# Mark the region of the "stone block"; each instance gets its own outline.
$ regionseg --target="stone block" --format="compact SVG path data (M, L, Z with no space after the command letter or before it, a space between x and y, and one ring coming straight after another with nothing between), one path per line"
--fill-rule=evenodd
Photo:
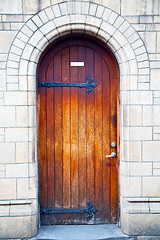
M55 17L60 17L61 15L60 9L58 4L54 5L52 7Z
M4 95L4 101L5 105L27 105L27 92L21 92L16 91L12 92L5 92Z
M109 15L108 21L110 24L114 24L114 23L116 20L118 16L118 14L114 12L111 12L110 17Z
M104 6L98 5L96 13L96 16L99 18L101 18L103 14L105 8L103 7Z
M0 70L0 78L1 82L0 87L0 91L5 91L6 89L6 71L4 70Z
M5 131L4 133L5 128L0 128L0 135L4 135Z
M36 116L37 118L36 113L36 107L32 106L29 106L28 108L29 122L29 126L32 127L36 127Z
M151 69L151 74L150 89L153 90L160 90L160 81L158 81L160 74L160 69Z
M19 67L19 63L15 61L12 61L8 60L7 63L7 67L12 68L18 68ZM18 44L18 43L17 42L17 44Z
M134 163L130 162L129 165L129 175L132 176L148 176L152 175L152 163L136 162Z
M0 143L0 147L1 157L0 156L1 161L0 162L3 163L14 163L15 161L15 144L13 143L5 143L7 142L3 143L4 142Z
M29 64L27 60L21 59L20 61L19 70L19 74L22 75L27 75L28 68L28 64Z
M149 23L151 24L145 24L146 26L146 31L159 31L160 29L160 24L153 23L155 24Z
M154 69L157 69L158 68L159 70L160 66L160 61L150 61L150 67Z
M87 16L86 19L86 24L93 25L93 21L94 22L94 26L99 27L100 27L102 21L100 21L102 20L91 16Z
M38 12L41 8L41 2L39 2L36 0L23 0L23 14L33 14L37 13L37 10Z
M129 45L131 44L125 44L127 45L123 46L123 50L124 50L127 57L127 60L130 60L135 59L135 54L131 46Z
M139 106L135 105L137 106L131 105L133 106L126 106L128 107L124 108L124 112L126 109L126 115L129 117L126 117L126 126L141 126L142 124L142 106Z
M122 212L121 222L122 224L122 231L126 234L130 235L134 235L143 236L142 240L151 240L153 235L158 237L153 238L154 240L158 240L160 233L159 220L160 222L160 214L146 214L148 213L142 214L130 214ZM142 239L140 238L142 237L138 237L138 240ZM143 237L145 236L148 236L148 238Z
M36 91L36 78L32 76L28 76L28 90L31 91Z
M1 1L0 8L1 15L2 14L22 14L22 1L20 0L15 0L13 5L13 2L9 0L4 0L6 1Z
M155 177L151 176L153 177L143 177L142 180L142 196L153 197L160 197L160 178L159 176Z
M16 143L16 162L19 163L23 163L28 162L28 156L29 144L31 143L23 142L20 142Z
M151 161L156 162L154 161L159 161L159 153L158 149L160 149L160 141L144 141L142 147L143 145L142 160L145 161Z
M97 4L90 3L89 14L90 15L91 15L95 16L97 8Z
M137 56L137 60L138 62L143 61L148 61L148 57L146 53L145 53L141 55L139 55Z
M61 3L60 5L59 3L60 10L62 14L63 15L67 15L68 13L67 8L67 4L65 3ZM79 7L79 12L81 9L79 5Z
M13 22L15 23L11 23L11 30L15 31L19 31L24 24L25 23L17 22Z
M15 107L3 106L5 107L0 107L0 112L2 117L0 119L0 127L14 127L15 125Z
M150 84L148 83L138 83L138 90L149 90L150 86Z
M11 177L17 178L21 177L25 178L23 177L28 177L28 164L23 164L17 163L19 164L7 164L6 167L6 177L8 177L13 178Z
M49 32L52 31L50 30L55 28L55 25L53 21L50 21L45 24L40 28L41 32L45 35Z
M130 44L131 44L140 38L139 37L139 36L136 31L127 39Z
M121 48L122 47L127 44L127 40L126 39L123 35L124 34L119 33L121 32L117 30L114 34L113 37L118 40L118 42L121 44Z
M42 33L38 30L37 30L30 39L29 42L31 45L36 46L36 45L40 40L40 39L44 37Z
M109 17L111 13L111 10L107 8L106 7L102 16L102 20L103 19L107 22Z
M23 59L29 60L32 53L34 49L34 47L29 44L27 44L24 49L21 58L22 56L22 60ZM22 66L23 68L23 65Z
M143 125L151 126L155 126L159 125L160 121L160 106L144 106L143 109Z
M152 127L130 127L130 140L152 140Z
M148 68L139 68L138 71L139 71L139 75L149 75L150 73L150 69Z
M137 76L121 76L120 89L123 90L137 90L137 84L138 86L137 80Z
M23 91L21 90L25 91L30 90L26 88L29 87L27 85L27 79L28 81L27 76L19 75L19 90Z
M9 60L19 62L20 58L20 56L16 54L10 52L8 58Z
M160 169L153 169L153 176L160 176Z
M7 70L7 74L10 75L18 75L18 68L9 68L8 66Z
M111 35L113 35L116 30L117 29L110 24L104 21L103 21L101 25L101 29L105 31L107 30L107 34L108 33Z
M22 33L24 33L29 39L33 33L33 31L25 25L24 25L22 29Z
M109 0L92 0L92 2L94 2L98 4L101 4L108 8L109 8L118 13L120 13L120 7L121 3L120 0L115 0L114 2Z
M6 239L10 238L14 239L21 238L30 238L36 235L37 233L37 216L35 215L31 216L27 216L11 217L1 217L0 220L0 226L1 238Z
M36 177L37 175L37 162L32 162L34 163L30 163L29 166L29 177Z
M160 127L153 127L153 133L160 133Z
M153 14L157 15L158 13L158 2L153 2L149 0L140 0L137 5L137 3L136 1L132 1L128 2L129 1L122 0L121 3L121 14L124 15L155 15Z
M17 194L18 198L22 199L29 198L36 198L37 196L37 181L36 177L34 178L18 178L17 181Z
M16 34L16 31L0 31L0 52L2 53L6 53L8 52L12 42Z
M29 152L28 150L29 157L28 161L31 162L37 161L37 143L35 138L35 142L30 142L29 145ZM37 136L36 137L37 139Z
M30 204L20 205L16 204L18 205L11 205L10 210L10 216L16 216L14 217L19 216L28 216L33 215L32 211L31 206Z
M8 205L1 205L0 203L0 217L9 216L9 212L10 206Z
M0 179L0 190L1 188L0 195L0 200L12 199L16 199L16 179L9 179L3 178L5 179Z
M148 104L152 104L152 92L148 91L130 91L130 98L129 103L132 104L144 104L144 105Z
M6 128L5 135L5 140L10 142L21 141L28 141L28 128Z
M160 134L153 134L153 140L160 140Z
M121 176L121 195L124 197L140 197L141 195L141 177L133 177Z
M155 53L156 51L156 44L157 46L156 37L156 32L140 32L140 35L144 42L147 49L149 53Z
M28 114L29 110L27 106L19 106L17 107L16 108L16 121L17 127L27 127L29 123L28 120L29 120L28 118L29 112Z
M44 24L43 23L39 16L37 15L35 15L32 19L35 24L39 27L40 27Z
M129 160L132 161L141 161L141 142L133 141L134 142L130 141L128 143L129 147L128 145L129 156ZM123 149L126 151L127 148Z

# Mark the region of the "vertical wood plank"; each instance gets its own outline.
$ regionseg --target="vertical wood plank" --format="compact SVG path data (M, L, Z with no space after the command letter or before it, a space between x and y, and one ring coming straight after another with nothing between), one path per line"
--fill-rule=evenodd
M79 162L78 155L78 88L76 87L72 87L74 88L70 88L71 94L71 208L78 208L78 166ZM75 67L70 66L70 81L72 82L76 82L78 81L77 76L77 69L76 65ZM72 46L70 49L70 61L77 61L77 46ZM78 222L78 215L72 214L73 220L75 223Z
M46 149L46 108L46 92L45 88L39 88L38 99L38 111L39 119L38 124L39 128L38 139L38 144L39 160L40 168L39 167L40 178L39 176L40 182L40 204L42 208L46 208L47 207L47 168ZM42 79L42 81L45 81L45 79ZM44 184L45 182L46 184Z
M94 181L95 159L95 147L94 149L95 144L94 133L95 128L94 126L95 122L95 118L94 99L94 91L90 92L92 93L86 95L87 101L87 109L86 107L87 115L87 160L87 202L91 201L94 205L95 195L94 189L95 185ZM86 50L86 70L87 76L90 76L94 81L94 71L93 73L94 67L94 57L93 50L92 50L88 48ZM94 219L90 220L93 221L93 220Z
M115 66L113 66L111 76L111 96L110 103L112 107L111 108L111 122L110 126L111 136L111 142L115 142L117 145L117 102L118 82L116 77L115 79L115 73L116 71ZM112 222L116 222L117 220L118 201L118 156L114 157L116 158L112 158L111 167L111 218ZM114 149L110 149L113 151L117 153L117 151L115 147Z
M71 139L70 132L70 90L67 86L65 89L65 86L62 90L63 94L62 99L63 107L62 105L63 111L63 207L66 208L70 208L70 194L71 188L70 190L71 185L70 178L71 178L70 173L70 153L71 149L70 144ZM62 51L62 82L69 82L69 48L67 48Z
M95 80L98 86L95 90L95 205L98 210L95 220L96 223L102 222L103 208L103 178L102 174L103 170L103 165L102 160L103 162L102 149L103 146L102 141L102 60L100 55L96 53L95 54Z
M79 207L82 208L82 207L85 208L87 203L86 198L86 152L86 145L87 141L86 136L86 127L87 129L86 120L86 97L87 93L86 92L86 88L82 88L80 89L79 90ZM83 62L85 62L85 66L83 67L79 67L78 70L78 78L79 82L85 82L86 80L86 76L85 69L86 65L85 56L85 48L80 46L78 48L78 61ZM84 218L85 217L81 216L81 221L79 222L83 223L84 222Z
M48 200L48 207L50 208L54 207L54 130L55 132L54 125L54 103L53 105L54 99L54 89L52 88L46 88L46 124L47 130L46 128L47 134L47 140L46 138L47 144L47 155L46 157L48 169L47 178L48 194L47 192ZM46 81L54 82L53 81L53 58L48 67L46 77Z
M104 60L103 61L102 65L103 85L103 96L102 94L103 100L103 216L104 222L110 222L111 219L110 214L111 206L110 208L111 200L111 190L110 188L111 180L110 165L111 160L112 159L104 157L107 155L110 155L110 103L110 80L109 71L106 64Z
M55 191L55 207L60 208L62 208L63 204L63 180L62 171L63 165L62 160L63 162L62 155L62 148L63 150L62 143L62 101L61 88L59 87L55 88L54 103L55 114L54 112L55 120L55 166ZM61 52L59 52L54 58L54 81L59 82L61 82Z

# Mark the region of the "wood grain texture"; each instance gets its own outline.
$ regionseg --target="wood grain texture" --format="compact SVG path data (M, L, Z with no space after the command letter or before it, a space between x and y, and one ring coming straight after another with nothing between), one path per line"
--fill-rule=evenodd
M38 103L39 141L38 145L39 157L40 201L41 208L85 208L87 203L91 201L99 211L88 222L86 214L61 214L41 215L41 221L43 225L58 224L90 224L109 223L117 221L118 213L118 154L116 158L106 158L105 155L110 155L112 151L119 153L118 147L111 149L111 142L115 142L119 146L117 135L117 125L118 93L119 89L118 76L118 70L116 62L110 51L102 46L91 40L80 37L74 37L70 39L63 40L49 48L43 56L38 66L38 81L68 82L72 83L79 82L83 83L87 81L87 76L90 76L98 85L89 95L86 88L72 87L52 87L50 88L38 87ZM70 61L75 62L84 62L84 66L70 66Z

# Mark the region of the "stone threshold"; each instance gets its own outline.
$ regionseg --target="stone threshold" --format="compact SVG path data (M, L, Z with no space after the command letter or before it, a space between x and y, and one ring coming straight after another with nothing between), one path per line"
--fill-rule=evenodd
M43 226L40 228L37 236L33 238L30 238L30 240L81 240L129 240L133 240L136 238L123 234L120 227L119 228L117 224L101 224L99 225L61 225L47 226Z

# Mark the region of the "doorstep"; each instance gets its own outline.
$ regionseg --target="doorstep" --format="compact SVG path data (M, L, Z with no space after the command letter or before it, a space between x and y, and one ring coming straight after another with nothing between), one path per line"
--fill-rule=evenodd
M30 240L81 240L126 240L131 239L129 240L134 240L134 237L129 237L129 236L122 233L121 228L117 226L119 225L113 224L102 224L98 225L61 225L43 226L40 228L37 236L33 238L30 238Z

